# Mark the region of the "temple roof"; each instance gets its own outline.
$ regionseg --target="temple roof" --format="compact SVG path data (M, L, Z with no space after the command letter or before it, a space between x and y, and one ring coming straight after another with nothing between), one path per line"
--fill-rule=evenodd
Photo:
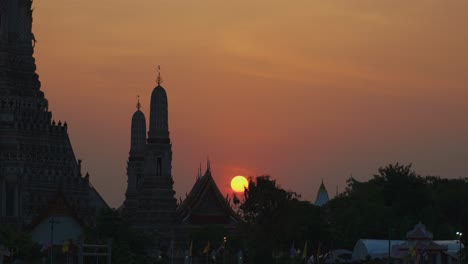
M431 240L433 239L433 235L431 232L427 231L425 225L423 225L420 221L414 228L414 229L408 232L407 232L406 236L408 240Z
M180 205L178 209L178 213L181 218L182 222L187 224L189 222L189 218L201 214L207 217L219 219L220 215L229 216L229 223L237 223L241 221L238 215L233 210L226 199L223 196L217 186L212 176L209 165L204 175L198 177L192 189L184 201ZM218 224L211 222L207 222L207 224ZM208 202L212 205L207 205Z
M63 184L64 183L60 182L55 197L50 201L49 206L45 211L32 220L32 222L26 227L28 230L32 230L44 220L51 216L68 216L75 220L79 225L83 227L84 225L83 221L81 220L72 208L67 202L63 192Z

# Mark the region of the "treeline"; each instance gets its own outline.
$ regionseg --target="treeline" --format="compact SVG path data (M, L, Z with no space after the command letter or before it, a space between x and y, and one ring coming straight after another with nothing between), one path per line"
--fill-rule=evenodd
M338 246L350 248L359 238L398 239L404 239L407 231L413 228L419 221L423 222L438 240L447 240L456 239L456 231L468 230L468 208L465 204L468 200L468 178L460 179L447 179L431 176L423 176L419 175L411 169L411 165L406 166L395 164L379 169L377 174L367 182L359 182L351 178L348 182L348 186L345 192L329 202L325 209L327 213L327 220L333 228Z
M456 232L468 233L468 206L464 203L468 202L468 179L447 179L431 176L422 176L413 171L410 165L401 165L397 163L382 168L368 181L360 182L352 178L348 179L346 190L321 208L301 200L294 192L284 190L268 176L262 176L251 179L248 190L244 194L243 199L234 199L239 213L246 220L240 227L242 238L247 242L251 257L258 263L264 263L290 257L289 248L293 245L302 250L307 241L308 254L320 255L331 249L341 248L352 249L357 240L362 238L383 239L405 239L406 232L410 230L421 220L439 241L457 239ZM462 241L466 242L466 238L462 236Z

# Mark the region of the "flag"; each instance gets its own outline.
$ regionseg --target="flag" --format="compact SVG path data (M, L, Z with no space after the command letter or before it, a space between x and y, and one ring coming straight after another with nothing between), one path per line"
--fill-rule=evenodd
M290 252L290 257L292 258L296 257L296 252L297 254L295 247L295 241L293 241L291 245Z
M304 247L302 257L304 259L308 258L307 257L307 247L308 241L306 241Z
M47 242L43 244L40 251L42 252L46 251L50 248L50 244L51 243Z
M189 257L193 256L192 255L193 243L192 239L190 242L189 251Z
M408 252L410 256L411 257L415 257L416 255L416 250L413 246L409 246L408 251Z
M321 242L319 242L318 247L316 253L317 259L317 263L320 263L321 246Z
M67 241L65 241L62 248L62 253L68 253L69 249L69 242Z
M210 241L208 241L207 245L205 247L202 252L204 254L208 254L210 250Z

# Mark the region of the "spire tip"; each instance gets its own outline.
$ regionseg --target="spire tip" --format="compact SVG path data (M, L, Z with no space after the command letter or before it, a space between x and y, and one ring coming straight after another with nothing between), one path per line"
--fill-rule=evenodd
M157 80L156 80L158 85L160 85L163 81L161 75L161 68L159 64L158 66L158 75Z
M141 108L140 97L138 94L137 98L138 96L137 103L137 109L140 110Z

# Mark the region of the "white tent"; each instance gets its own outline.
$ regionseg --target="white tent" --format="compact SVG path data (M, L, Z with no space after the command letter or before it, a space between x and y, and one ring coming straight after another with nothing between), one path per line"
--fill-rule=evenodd
M361 239L356 242L353 250L352 259L354 261L358 261L365 260L368 256L372 259L379 259L388 258L389 250L389 240L362 239ZM393 246L402 244L406 241L400 240L390 240L390 250Z
M432 241L438 244L443 246L447 246L448 249L447 254L455 258L458 258L459 251L460 249L460 245L458 240L440 240L436 241ZM461 245L461 249L465 248L464 247L463 242Z
M381 259L388 258L389 246L389 240L362 239L357 241L353 250L352 259L353 261L357 261L364 260L368 257L372 259ZM460 248L460 245L457 240L434 240L433 242L442 246L447 246L449 255L456 257ZM395 245L399 245L407 242L403 240L391 240L390 250ZM462 243L461 248L465 247Z

